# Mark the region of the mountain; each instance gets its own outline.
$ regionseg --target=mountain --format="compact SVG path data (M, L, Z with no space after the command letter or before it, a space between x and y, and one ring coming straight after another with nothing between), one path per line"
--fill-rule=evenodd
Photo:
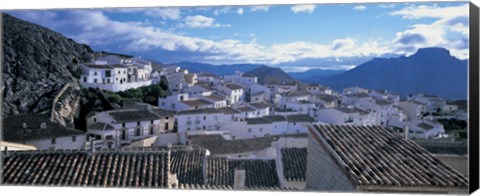
M458 59L451 55L448 50L441 48L424 48L418 50L414 55L395 58L376 58L360 65L350 70L340 74L325 78L321 83L334 89L341 90L346 87L357 86L370 89L383 89L398 93L405 98L408 94L421 93L433 94L448 99L467 99L467 61Z
M36 114L51 114L54 120L64 125L73 126L74 117L78 117L79 108L83 107L82 102L84 99L83 93L78 84L78 80L81 72L79 63L89 61L96 53L87 45L77 43L70 39L58 33L44 27L21 20L6 14L2 14L3 32L3 78L2 89L3 93L2 112L3 118L14 115L23 113Z
M243 64L221 65L215 65L202 63L192 62L181 62L175 64L194 73L199 73L203 72L206 73L210 73L218 75L228 75L236 73L234 72L236 71L247 72L249 71L265 65L257 64Z
M283 70L279 68L275 68L266 66L262 66L250 71L246 72L248 74L254 75L258 77L258 81L260 84L271 83L283 83L281 82L289 83L296 82L294 83L298 82L283 71Z
M295 79L305 83L318 83L324 79L330 76L331 76L345 72L347 70L335 70L317 69L310 69L310 70L303 72L287 72L288 75Z

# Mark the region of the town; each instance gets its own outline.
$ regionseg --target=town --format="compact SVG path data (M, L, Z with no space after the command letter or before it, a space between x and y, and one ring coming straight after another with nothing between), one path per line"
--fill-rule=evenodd
M146 86L157 85L165 78L168 83L168 95L158 97L156 105L139 102L124 102L121 108L93 113L86 117L86 130L79 130L61 125L44 116L31 114L21 114L4 119L2 150L5 157L3 182L7 184L25 184L171 188L190 189L298 190L343 191L424 191L446 193L465 192L468 185L466 166L466 150L461 150L466 141L460 137L466 131L449 129L443 122L467 122L466 106L446 100L434 95L419 93L402 98L394 92L356 87L345 88L341 93L321 84L277 83L259 83L257 76L240 72L229 75L216 75L212 73L194 73L175 65L167 65L154 71L150 61L137 57L125 57L114 55L107 55L82 64L79 83L82 88L99 89L113 93ZM464 161L460 167L450 162ZM39 167L48 163L48 169Z

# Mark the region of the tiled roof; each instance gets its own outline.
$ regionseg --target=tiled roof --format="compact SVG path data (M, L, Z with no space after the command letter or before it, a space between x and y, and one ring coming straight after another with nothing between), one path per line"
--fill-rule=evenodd
M310 96L311 94L309 92L305 91L293 91L293 92L287 95L287 97L295 97L306 96Z
M86 67L96 69L112 69L112 68L106 65L90 64L84 64Z
M338 97L331 95L324 94L322 95L317 95L317 98L326 102L332 102L337 100L338 98Z
M63 126L57 123L51 122L49 118L45 116L40 115L24 114L3 118L3 140L13 142L21 142L33 140L44 139L49 139L57 137L71 136L76 135L85 135L85 132L66 127ZM46 125L44 129L40 128L42 123ZM22 128L25 123L26 128Z
M386 100L381 99L377 99L376 101L375 99L375 103L378 105L382 106L386 105L390 105L394 103Z
M183 103L191 107L200 106L208 105L212 104L212 103L206 100L200 99L195 99L193 100L188 100L180 101Z
M252 74L244 73L240 76L245 77L253 77L251 78L256 77L258 77Z
M306 177L307 152L307 148L284 148L282 149L281 150L281 155L282 159L283 171L284 178L288 181L305 181Z
M208 149L212 155L238 154L254 152L262 150L270 147L273 140L275 139L272 137L263 137L247 139L243 139L225 140L222 136L214 134L208 135L194 135L188 136L188 143L194 147L198 147Z
M269 107L273 107L271 105L264 102L261 102L257 103L251 103L250 105L256 108L257 109L264 109Z
M207 114L222 113L222 112L214 108L205 108L203 109L198 109L182 111L178 112L178 115L182 115L195 114Z
M429 124L425 123L421 122L423 123L419 123L417 126L427 131L434 128L434 127Z
M206 153L206 150L202 149L197 149L195 150L177 150L171 152L171 170L170 168L171 173L177 174L177 178L180 184L191 184L189 185L198 184L204 184L203 179L203 169L204 161Z
M212 94L208 96L203 96L206 98L210 100L217 101L221 101L226 100L226 97L214 94Z
M317 140L327 146L336 156L332 156L344 170L348 177L359 186L400 187L430 187L453 188L465 188L469 186L468 178L453 169L414 142L403 138L395 133L389 132L386 128L379 126L314 125L312 132ZM312 143L311 145L319 145Z
M262 117L272 122L287 121L287 119L283 116L278 115L274 115L272 116L266 116Z
M264 118L248 118L244 120L248 123L246 124L268 124L272 123L268 120Z
M286 116L286 117L289 122L315 122L315 119L312 117L308 115L304 114L300 114L296 115L292 115Z
M352 97L361 98L365 98L370 97L368 94L364 93L359 93L350 95Z
M358 113L362 115L364 115L368 114L368 112L361 110L357 108L340 107L339 107L335 107L337 108L333 108L341 112L346 113Z
M168 153L164 151L100 151L96 152L91 155L88 151L51 151L15 152L3 158L3 183L6 185L36 185L59 186L81 186L110 187L147 187L166 188L168 185Z
M234 108L237 110L241 112L249 112L256 111L254 109L246 106L241 106L243 107Z
M240 113L240 112L230 107L224 107L220 108L215 108L225 114L236 114Z
M138 121L155 120L161 118L155 113L150 112L147 110L125 109L121 109L123 110L115 110L107 111L108 114L117 122L131 122Z
M98 122L94 123L89 126L88 127L89 130L111 130L115 129L114 127L106 123L101 122Z
M206 177L207 181L206 183L210 185L227 185L233 187L234 183L235 171L237 169L245 169L245 187L252 189L262 189L262 187L280 187L279 182L274 160L234 160L221 157L211 157L207 159Z
M230 83L228 84L227 84L224 86L230 89L233 90L243 89L244 87L238 84Z
M265 94L265 92L263 91L259 91L261 92L254 93L250 96L255 96Z

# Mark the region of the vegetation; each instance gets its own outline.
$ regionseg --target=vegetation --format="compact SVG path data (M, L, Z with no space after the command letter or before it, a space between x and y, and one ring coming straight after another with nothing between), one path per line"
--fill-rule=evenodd
M451 119L438 119L438 122L442 124L443 125L445 130L448 131L461 130L465 130L467 126L467 122L465 120Z
M162 77L160 83L148 86L133 89L129 89L125 91L119 92L113 92L105 91L106 99L112 103L120 105L124 101L131 101L147 103L153 105L157 105L158 97L168 96L168 83L166 78Z

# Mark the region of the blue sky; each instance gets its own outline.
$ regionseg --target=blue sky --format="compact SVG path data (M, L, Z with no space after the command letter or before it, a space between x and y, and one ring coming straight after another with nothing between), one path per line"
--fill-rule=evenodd
M451 2L449 3L395 3L294 5L248 6L183 7L153 8L122 8L70 10L42 10L8 11L12 15L49 28L73 39L78 42L89 44L94 50L130 54L169 63L184 61L193 61L216 64L259 63L280 67L286 71L303 71L316 68L325 69L349 69L374 57L386 57L413 54L418 48L429 47L443 47L449 49L453 55L461 59L468 59L468 2Z

